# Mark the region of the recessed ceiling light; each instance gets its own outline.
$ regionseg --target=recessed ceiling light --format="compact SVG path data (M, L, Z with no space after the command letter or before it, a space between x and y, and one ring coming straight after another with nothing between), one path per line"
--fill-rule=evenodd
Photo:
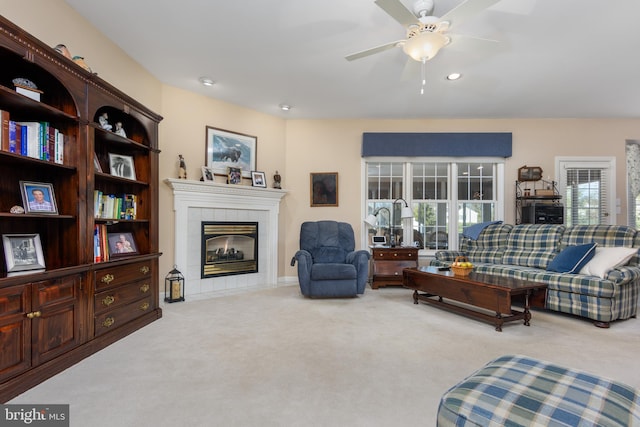
M284 111L289 111L291 108L291 106L287 104L281 104L280 103L279 108Z
M456 80L461 78L462 76L462 74L460 73L452 73L448 75L447 75L446 79L449 80Z
M206 86L213 86L215 82L210 78L208 77L200 77L199 79L200 83Z

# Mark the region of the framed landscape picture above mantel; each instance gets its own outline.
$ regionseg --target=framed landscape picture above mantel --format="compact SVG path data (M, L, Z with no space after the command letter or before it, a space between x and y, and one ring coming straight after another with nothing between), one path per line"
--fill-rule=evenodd
M206 166L210 167L216 174L223 175L227 175L228 167L241 169L243 177L251 179L250 172L256 170L256 157L257 137L212 127L206 125L206 150L205 154L206 158Z

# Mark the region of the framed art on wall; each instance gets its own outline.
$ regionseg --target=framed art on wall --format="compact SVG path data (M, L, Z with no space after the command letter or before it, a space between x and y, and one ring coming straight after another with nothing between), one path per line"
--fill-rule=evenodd
M23 203L26 214L27 213L50 214L57 215L58 212L52 183L42 183L36 182L20 181L20 185Z
M206 166L211 167L216 174L225 175L228 167L238 168L242 170L242 176L246 178L251 178L250 172L256 169L256 157L257 137L212 127L206 125L206 143L205 148Z
M3 242L7 273L36 270L45 270L45 263L39 234L9 234L3 236Z
M330 172L328 173L310 173L310 207L333 206L338 206L338 172Z

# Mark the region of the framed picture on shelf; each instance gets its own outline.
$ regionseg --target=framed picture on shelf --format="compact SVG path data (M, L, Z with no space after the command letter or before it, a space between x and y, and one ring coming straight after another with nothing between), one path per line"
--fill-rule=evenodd
M228 167L227 174L228 177L227 182L229 184L240 184L242 179L242 172L240 168L230 167Z
M108 233L108 237L107 237L109 249L109 255L114 257L121 256L139 254L139 252L132 234L128 232L124 232L120 233Z
M110 170L110 174L119 177L135 180L136 178L135 166L134 161L132 156L124 155L113 153L109 153Z
M518 169L518 181L537 181L541 179L543 172L541 167L528 167L526 165Z
M239 168L245 178L251 178L250 172L256 169L256 155L257 137L212 127L206 125L206 139L205 150L206 166L211 167L216 174L224 175L227 171L227 167Z
M52 183L44 183L24 181L20 181L20 185L23 203L26 214L27 213L50 214L57 215L58 211L55 199L53 187Z
M257 187L262 187L266 188L266 180L265 173L263 172L255 171L251 171L252 186Z
M98 172L102 173L103 171L98 158L97 153L94 152L94 168L95 172Z
M215 181L214 172L212 168L207 166L202 166L202 173L203 181L208 182L213 182Z
M328 173L310 173L310 207L334 206L338 206L338 172L330 172Z
M8 234L2 236L3 242L7 273L37 270L43 270L46 268L39 234Z

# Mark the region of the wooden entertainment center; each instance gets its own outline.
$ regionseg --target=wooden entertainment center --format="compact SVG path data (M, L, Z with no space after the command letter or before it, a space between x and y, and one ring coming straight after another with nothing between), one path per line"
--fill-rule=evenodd
M5 261L15 255L13 246L3 245L0 263L0 402L6 401L162 316L159 305L158 236L158 125L162 118L125 94L0 16L0 108L7 119L19 123L40 122L64 135L59 158L54 159L52 150L38 157L9 151L3 141L0 157L0 234L19 240L24 236L27 242L37 239L45 269L14 272L15 265ZM44 184L55 194L57 212L12 213L17 205L24 207L26 196L20 192L25 182ZM101 252L94 245L95 230L106 231L108 236L123 235L133 240L135 252L105 259L104 246ZM135 195L135 213L96 217L99 193L116 196ZM109 173L113 155L129 159L136 176ZM15 78L27 79L37 85L39 99L17 92ZM126 135L118 134L100 125L98 119L106 113L114 129L119 121ZM44 138L41 148L48 147Z

